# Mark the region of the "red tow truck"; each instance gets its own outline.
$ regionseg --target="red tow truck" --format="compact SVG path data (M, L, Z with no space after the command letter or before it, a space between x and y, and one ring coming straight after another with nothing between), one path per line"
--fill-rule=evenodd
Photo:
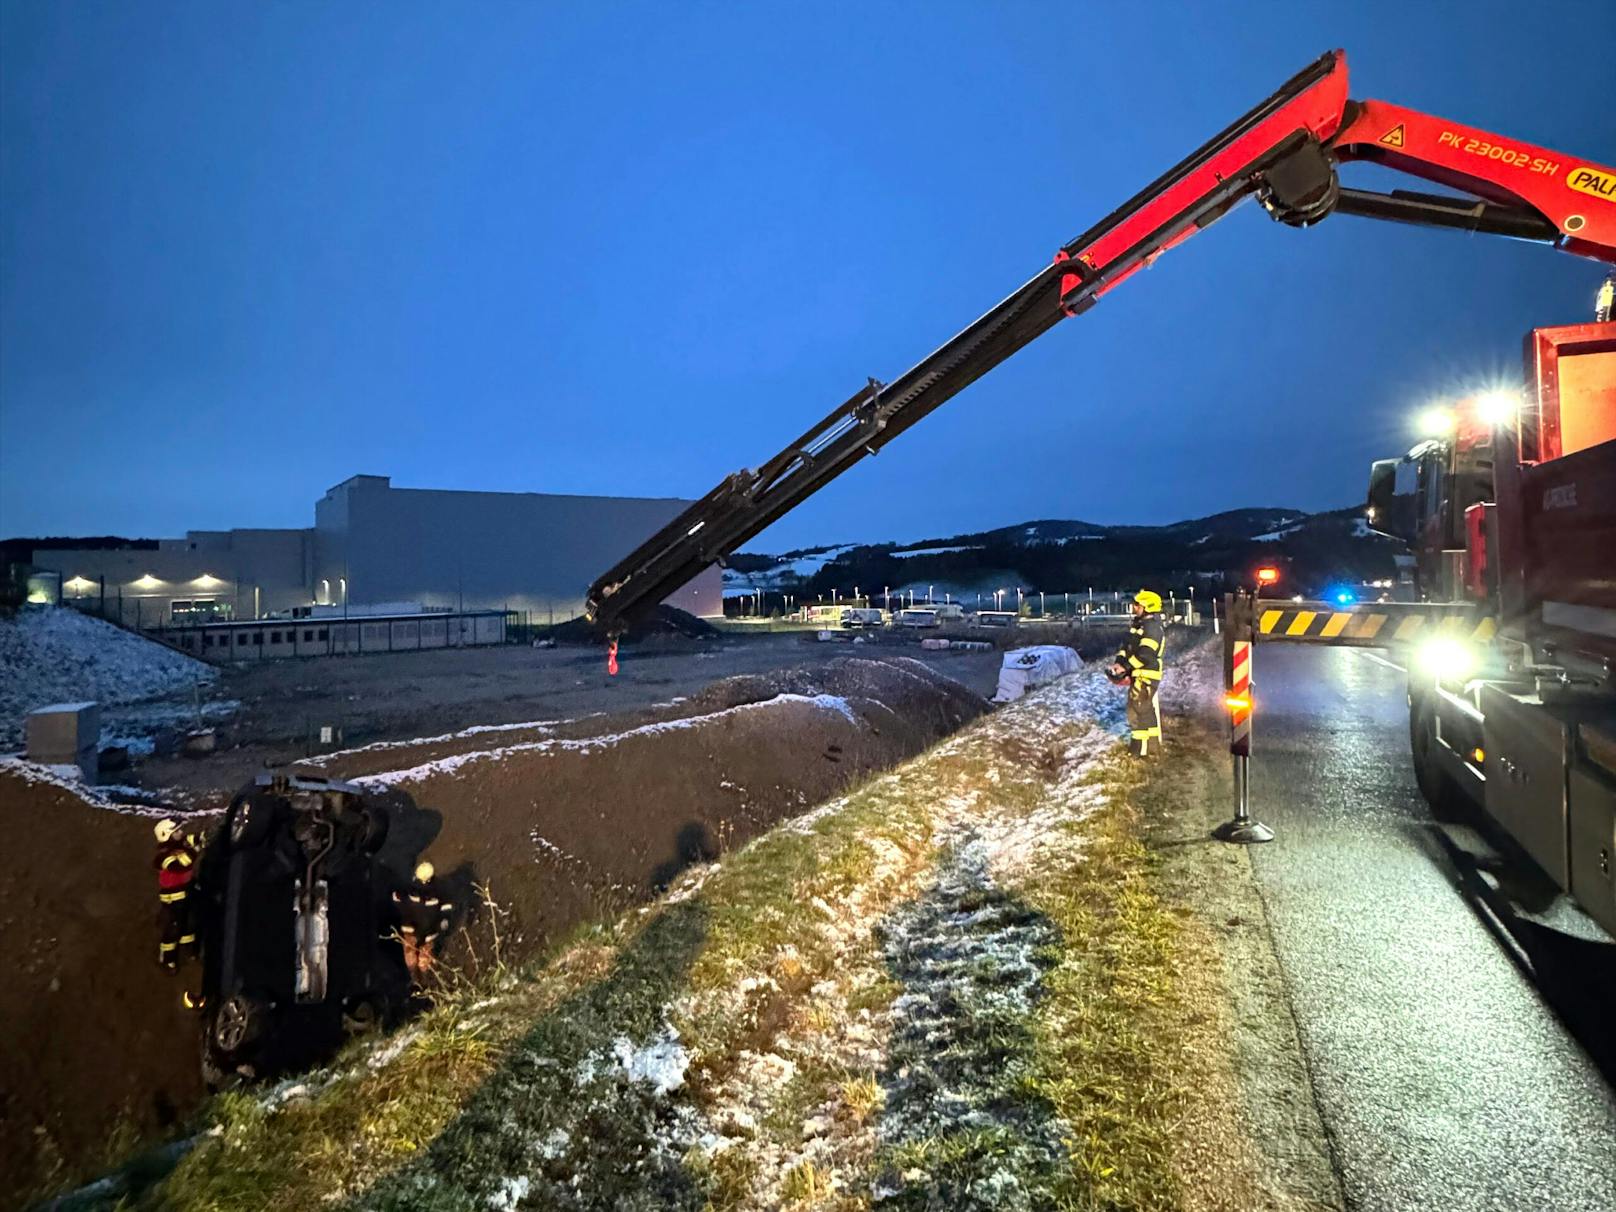
M1374 529L1407 542L1416 556L1416 586L1425 601L1477 607L1496 624L1482 643L1450 633L1427 637L1409 654L1411 743L1419 786L1440 819L1483 811L1545 873L1607 931L1616 935L1616 507L1616 323L1609 321L1536 329L1526 337L1523 383L1460 400L1429 418L1433 436L1402 457L1372 465L1368 513Z
M1276 634L1276 610L1250 614L1251 639L1383 645L1420 629L1444 639L1441 615L1450 607L1494 612L1491 623L1464 634L1497 636L1472 654L1475 677L1418 673L1412 682L1413 730L1422 786L1444 808L1454 787L1478 803L1608 930L1616 931L1616 685L1616 437L1610 400L1616 384L1611 324L1538 331L1529 342L1529 391L1514 415L1473 438L1432 445L1375 474L1373 525L1409 540L1421 551L1424 604L1387 627L1388 610L1345 620L1334 606L1309 602ZM734 473L598 579L587 593L588 614L612 643L631 622L961 390L1064 319L1080 315L1161 256L1253 197L1275 221L1300 228L1343 214L1540 242L1588 259L1616 264L1616 169L1386 102L1349 99L1346 54L1333 50L1307 66L1269 97L1096 224L1055 251L1051 264L890 384L872 380L767 462ZM1343 186L1337 169L1354 161L1378 164L1455 192L1367 191Z

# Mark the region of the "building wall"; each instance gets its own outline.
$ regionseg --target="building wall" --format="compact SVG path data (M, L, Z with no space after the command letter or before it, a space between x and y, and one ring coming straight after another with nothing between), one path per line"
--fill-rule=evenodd
M497 613L445 614L343 618L312 618L162 628L160 635L171 644L200 658L218 663L380 653L450 647L498 645L506 642L505 614Z
M107 614L135 627L170 623L174 601L212 600L228 605L235 620L249 620L313 603L336 605L409 602L440 609L528 610L534 622L562 621L580 614L591 581L688 506L684 500L395 489L386 476L356 476L333 488L316 504L314 529L191 531L182 539L162 539L157 550L39 549L33 554L36 567L61 573L64 597L101 601L103 578ZM722 614L721 572L715 565L667 599L697 616Z
M331 489L316 506L313 585L317 602L340 603L344 580L350 603L402 600L455 609L511 609L533 612L536 621L563 620L581 613L588 584L689 504L679 499L585 497L553 494L472 492L393 488L386 477L357 476ZM714 566L668 599L695 614L715 615L722 612L720 572Z
M309 603L308 568L312 561L312 532L307 530L246 530L223 532L191 532L183 539L162 540L157 550L36 549L32 560L35 566L61 573L64 597L101 601L104 583L106 614L132 626L147 626L171 620L173 602L209 599L228 605L234 618L247 619Z

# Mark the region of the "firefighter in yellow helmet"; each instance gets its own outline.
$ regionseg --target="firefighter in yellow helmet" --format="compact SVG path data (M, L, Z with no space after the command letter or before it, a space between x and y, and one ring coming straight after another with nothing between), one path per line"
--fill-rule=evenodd
M1128 685L1127 719L1130 730L1130 751L1137 757L1153 757L1160 753L1162 738L1160 711L1157 695L1163 673L1165 628L1160 594L1142 588L1134 597L1132 606L1133 622L1127 637L1108 672L1114 682Z
M192 887L201 850L200 839L183 831L179 822L165 818L153 828L158 848L152 864L156 868L161 930L158 955L159 965L171 972L176 971L182 960L194 957L198 949Z
M403 946L405 962L413 983L419 988L431 970L441 938L447 929L455 907L447 897L432 863L424 861L416 866L410 885L391 894L398 918L398 930Z

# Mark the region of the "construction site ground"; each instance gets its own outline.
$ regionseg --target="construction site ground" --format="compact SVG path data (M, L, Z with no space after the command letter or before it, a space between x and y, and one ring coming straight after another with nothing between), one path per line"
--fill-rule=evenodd
M1196 844L1226 791L1212 726L1218 717L1216 653L1205 649L1179 663L1165 706L1176 744L1171 767L1134 765L1119 752L1121 696L1091 667L926 745L894 769L870 761L836 788L831 777L804 791L808 803L761 810L747 829L677 871L661 898L593 917L535 958L508 957L509 933L531 908L516 903L467 931L481 963L451 978L433 1009L386 1040L355 1046L331 1066L275 1087L217 1097L186 1121L175 1146L111 1176L89 1195L138 1207L567 1208L1321 1208L1341 1201L1243 854ZM586 766L598 751L587 739L513 732L490 758L486 732L433 743L438 756L395 751L377 784L427 803L450 771L471 800L516 785L510 776L541 753ZM748 708L716 686L687 724L655 723L611 738L612 764L630 768L616 794L665 783L672 771L632 746L675 737L684 762L731 735L730 756L761 745ZM797 751L841 756L886 735L882 708L858 709L860 660L818 677L841 688L777 703ZM947 711L970 701L924 693L907 706ZM593 868L605 855L567 853L544 862ZM691 778L733 783L761 789L714 767ZM387 749L348 758L369 769ZM511 815L542 813L540 798Z
M717 680L825 661L849 653L910 655L987 697L994 692L1000 652L925 652L913 636L844 638L840 643L819 644L811 633L727 635L702 641L669 634L623 648L619 676L608 676L604 649L598 646L472 648L322 659L271 661L223 668L203 701L220 704L203 721L220 729L221 750L203 762L177 755L149 757L129 781L191 795L196 807L218 806L220 795L267 766L282 766L322 752L378 742L444 734L472 726L634 712L690 696ZM1077 638L1080 648L1112 643L1114 630ZM169 703L182 716L191 696L178 694ZM323 728L331 729L332 741L321 743Z

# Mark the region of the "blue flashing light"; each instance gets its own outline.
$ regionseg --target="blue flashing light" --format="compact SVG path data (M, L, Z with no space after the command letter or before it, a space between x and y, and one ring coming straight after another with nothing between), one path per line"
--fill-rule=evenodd
M1349 590L1338 590L1334 595L1334 600L1341 605L1350 605L1356 602L1356 595Z

